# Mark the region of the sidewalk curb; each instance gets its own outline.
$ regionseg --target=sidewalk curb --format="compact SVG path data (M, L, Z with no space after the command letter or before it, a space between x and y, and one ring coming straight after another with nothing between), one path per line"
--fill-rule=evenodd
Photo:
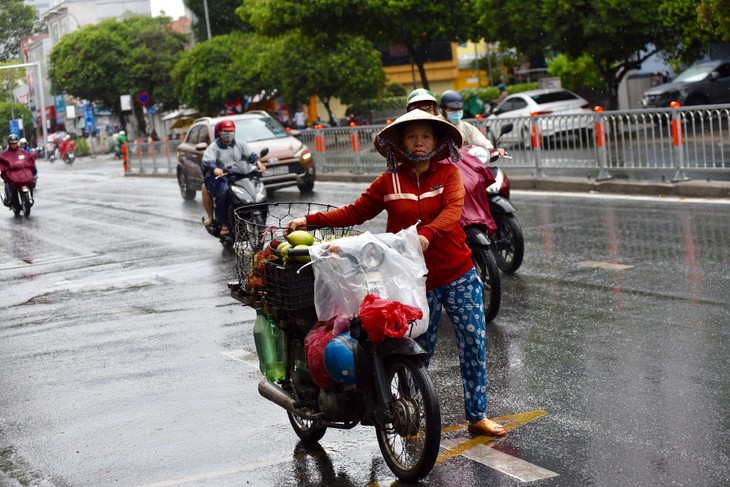
M515 190L598 193L652 196L668 196L702 198L730 198L730 181L709 181L691 180L675 182L643 181L636 181L620 179L614 179L598 181L592 179L564 177L545 177L539 178L515 175L510 177L511 188ZM319 173L317 177L318 181L337 182L359 182L370 183L379 175L373 174Z

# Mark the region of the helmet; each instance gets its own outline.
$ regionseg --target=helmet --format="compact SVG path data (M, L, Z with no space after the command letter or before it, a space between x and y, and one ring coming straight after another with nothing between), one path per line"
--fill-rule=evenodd
M408 96L407 101L407 105L409 106L413 103L417 102L428 101L435 103L438 103L435 97L431 91L426 89L421 88L412 91Z
M8 142L8 144L14 143L18 144L19 140L18 136L14 134L10 134L7 140Z
M27 144L27 140L24 138L20 138L19 143L23 145Z
M64 141L70 140L71 139L70 135L66 135L64 138Z
M356 383L356 377L354 351L357 346L357 341L346 332L331 339L327 344L324 351L324 363L325 369L330 377L339 383L352 384Z
M221 131L235 131L235 126L234 122L229 119L224 119L218 123L218 130Z
M504 90L506 88L504 83L500 83L499 85L498 83L498 89L500 90Z
M126 135L126 132L123 130L122 130L118 133L121 135Z
M463 99L462 95L458 92L453 90L448 90L442 93L440 101L440 107L444 108L448 108L458 110L463 110Z

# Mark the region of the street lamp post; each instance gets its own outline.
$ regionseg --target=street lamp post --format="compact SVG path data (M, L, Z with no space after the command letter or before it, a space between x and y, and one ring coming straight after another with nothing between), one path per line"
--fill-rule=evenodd
M204 7L205 19L206 23L208 40L210 40L212 36L211 37L211 32L209 19L208 6L207 0L204 0Z

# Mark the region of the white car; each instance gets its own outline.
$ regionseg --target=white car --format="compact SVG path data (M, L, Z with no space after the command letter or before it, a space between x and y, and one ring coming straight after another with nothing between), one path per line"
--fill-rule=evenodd
M505 119L503 123L514 122L514 129L500 138L500 145L513 144L518 144L528 148L532 146L532 134L530 120L532 114L539 116L539 128L542 141L559 136L579 136L590 142L595 125L594 114L591 104L585 99L567 89L539 89L521 92L510 95L487 116L488 139L494 140L502 124L489 122Z

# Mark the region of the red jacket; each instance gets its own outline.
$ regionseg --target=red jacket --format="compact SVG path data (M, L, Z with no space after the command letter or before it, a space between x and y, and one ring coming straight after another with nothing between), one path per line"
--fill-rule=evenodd
M465 242L465 235L459 223L464 199L464 186L458 169L454 164L432 163L429 169L418 177L409 166L401 165L398 172L381 174L354 203L328 212L307 215L307 225L341 227L360 224L373 218L384 210L388 213L386 231L395 233L420 221L417 232L429 239L429 245L424 255L428 271L426 285L429 290L448 284L472 268L471 253Z
M66 154L70 151L74 151L75 149L75 145L73 141L74 140L69 139L64 141L61 145L59 149L61 156L62 160L65 160L66 156Z
M28 153L18 147L15 150L7 149L0 155L0 168L3 180L17 186L24 185L32 185L34 181L33 170L35 166L36 154L35 152Z

